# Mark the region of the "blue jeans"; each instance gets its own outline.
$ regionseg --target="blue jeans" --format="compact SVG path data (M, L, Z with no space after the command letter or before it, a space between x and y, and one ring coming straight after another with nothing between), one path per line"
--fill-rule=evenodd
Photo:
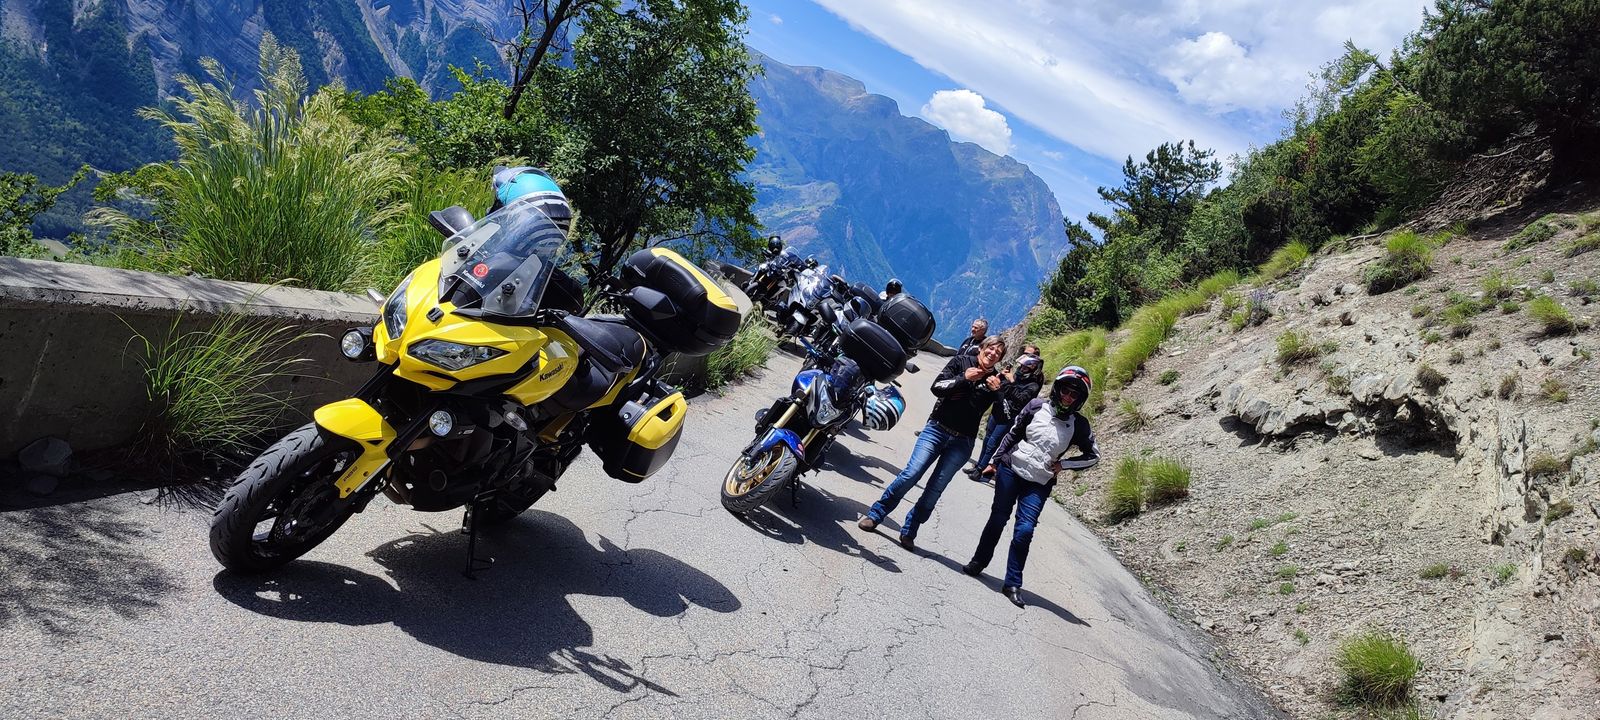
M882 522L898 505L906 494L921 478L931 465L934 470L924 491L901 525L901 536L914 540L919 525L931 517L935 505L950 481L971 455L975 439L971 437L953 435L946 429L930 421L922 431L905 468L888 486L881 497L868 511L867 516L875 522Z
M989 417L984 443L977 459L976 469L981 472L993 456L1004 436L1011 428L1011 423L999 424L996 420L995 416L992 412Z
M1039 515L1055 483L1053 479L1047 484L1035 483L1016 476L1009 466L999 465L995 477L996 491L989 518L982 532L972 563L980 568L986 567L992 559L994 550L1012 508L1015 504L1015 523L1004 582L1005 587L1021 587L1023 571Z

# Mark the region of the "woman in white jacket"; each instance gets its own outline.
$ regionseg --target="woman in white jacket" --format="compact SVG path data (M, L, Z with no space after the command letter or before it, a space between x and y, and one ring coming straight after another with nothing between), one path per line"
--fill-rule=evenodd
M1020 595L1023 570L1039 515L1055 484L1055 475L1062 470L1082 470L1096 465L1099 455L1090 424L1079 412L1093 384L1086 370L1070 365L1057 375L1046 397L1030 400L1018 414L983 473L994 476L996 491L990 514L971 562L962 568L967 575L978 576L988 564L1008 517L1015 506L1015 524L1002 592L1015 606L1024 607ZM1079 455L1062 459L1071 447L1078 447Z

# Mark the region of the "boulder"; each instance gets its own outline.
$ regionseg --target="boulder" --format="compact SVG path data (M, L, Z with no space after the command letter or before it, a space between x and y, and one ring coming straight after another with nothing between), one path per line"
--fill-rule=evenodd
M23 488L30 494L41 497L50 495L58 488L59 482L58 478L47 474L39 473L33 473L23 479Z
M68 474L73 449L66 441L55 437L43 437L24 447L18 454L17 459L18 464L24 473L37 473L61 478Z

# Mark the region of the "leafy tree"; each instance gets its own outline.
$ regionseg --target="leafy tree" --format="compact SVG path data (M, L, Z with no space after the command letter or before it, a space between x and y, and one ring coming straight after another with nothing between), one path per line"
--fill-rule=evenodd
M516 0L509 11L520 20L521 32L513 39L490 39L499 49L513 71L512 82L502 110L502 118L508 121L515 117L522 98L549 50L565 42L568 26L579 21L592 10L608 9L615 4L613 0Z
M728 248L752 253L756 246L753 187L742 178L744 166L755 156L748 140L757 130L755 105L746 88L756 70L742 41L747 12L737 0L647 0L624 12L594 12L574 46L572 68L546 68L547 112L560 139L551 166L580 213L572 241L580 261L591 278L608 274L627 253L647 243L675 243L697 252Z
M352 93L344 96L345 111L361 125L398 134L414 148L419 159L432 169L483 168L500 159L521 158L535 161L550 156L555 142L546 130L541 103L523 103L517 115L508 121L500 114L510 92L506 84L489 75L489 69L480 63L471 74L458 68L450 68L461 88L448 98L434 102L417 82L406 78L392 78L383 91L367 96Z
M59 186L41 185L37 177L31 174L0 172L0 255L28 257L38 257L43 255L41 247L35 242L31 227L36 217L50 209L61 195L82 180L90 170L84 165L67 182Z
M1176 246L1183 233L1183 226L1208 187L1221 177L1221 164L1213 159L1214 151L1197 149L1192 140L1186 142L1164 143L1148 153L1143 162L1135 163L1131 156L1124 162L1122 186L1113 188L1100 187L1097 192L1113 209L1111 217L1090 213L1089 222L1107 234L1131 231L1145 234L1156 242L1160 249L1169 250Z

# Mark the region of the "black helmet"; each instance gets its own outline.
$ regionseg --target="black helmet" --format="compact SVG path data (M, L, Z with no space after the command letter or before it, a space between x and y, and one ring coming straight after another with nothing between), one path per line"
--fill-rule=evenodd
M1088 397L1092 387L1092 379L1087 371L1077 366L1069 366L1062 369L1053 382L1050 392L1049 401L1056 417L1065 418L1081 409Z
M886 284L885 289L886 295L892 296L903 292L903 283L897 278L891 278Z
M818 261L813 257L808 257L805 261L805 267L810 268L814 268L818 266Z
M779 254L784 249L784 244L780 236L776 235L768 236L767 247L767 251L768 255L775 256Z

